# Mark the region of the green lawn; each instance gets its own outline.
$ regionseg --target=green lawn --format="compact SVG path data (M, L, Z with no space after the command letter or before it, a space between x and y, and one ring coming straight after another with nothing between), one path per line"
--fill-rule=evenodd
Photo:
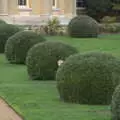
M109 35L109 34L107 35L101 35L96 39L97 38L82 39L66 37L47 37L48 40L62 41L69 44L74 46L75 47L81 52L92 51L104 51L109 52L117 56L120 56L120 34L116 35L117 34L113 35Z
M15 108L25 119L26 120L110 120L110 107L108 106L91 106L85 105L71 104L63 103L63 102L59 100L59 96L56 87L56 82L52 81L41 81L43 82L29 80L25 66L15 65L9 65L5 59L4 55L0 55L0 96L7 100L7 102ZM74 46L80 50L80 52L93 51L105 51L113 54L119 57L120 57L120 35L104 35L102 36L101 36L97 39L72 39L68 37L47 37L48 40L57 40L65 42L70 44Z

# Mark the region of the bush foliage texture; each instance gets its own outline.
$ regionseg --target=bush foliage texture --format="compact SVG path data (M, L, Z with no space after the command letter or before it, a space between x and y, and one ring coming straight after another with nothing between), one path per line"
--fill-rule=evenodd
M6 57L10 63L23 64L25 63L27 53L30 48L34 45L40 42L42 42L46 40L38 34L34 32L30 31L21 31L17 33L8 39L8 40L5 47L5 53Z
M120 85L118 85L115 90L113 94L111 106L112 118L112 120L120 120Z
M109 13L112 8L112 0L85 0L86 2L87 14L97 20L100 21L100 19L104 16L105 16Z
M74 55L68 58L58 70L56 75L57 85L57 86L60 96L61 99L66 102L71 102L83 104L101 104L105 105L106 104L110 104L113 91L114 91L115 84L113 84L113 81L117 81L119 79L117 71L118 72L119 72L118 68L115 69L120 62L116 63L116 59L112 56L105 53L88 53L84 54L80 54Z
M19 28L13 25L7 24L0 24L0 53L4 53L4 50L6 42L8 39L10 37L20 30Z
M40 44L38 44L36 45L29 50L28 55L26 61L27 65L28 73L31 79L36 80L53 80L55 76L57 68L58 68L58 66L57 62L60 60L65 60L65 58L72 54L78 53L77 52L77 50L73 47L63 43L59 42L48 41Z
M99 32L99 27L97 22L92 18L88 16L84 15L79 15L81 16L77 16L73 18L70 22L68 26L68 32L71 37L97 37L97 36Z

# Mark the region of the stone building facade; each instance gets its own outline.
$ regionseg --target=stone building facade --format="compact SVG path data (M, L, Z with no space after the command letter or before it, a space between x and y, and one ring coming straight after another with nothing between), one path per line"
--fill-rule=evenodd
M55 10L56 10L56 13L58 9L59 14L70 15L74 15L76 14L76 10L80 7L83 8L84 6L84 0L0 0L0 15L21 15L23 12L23 15L52 15Z
M84 0L0 0L0 17L2 17L2 18L6 16L19 16L17 17L22 16L52 16L56 15L61 16L71 16L71 17L76 15L76 13L77 9L81 9L81 11L84 7Z

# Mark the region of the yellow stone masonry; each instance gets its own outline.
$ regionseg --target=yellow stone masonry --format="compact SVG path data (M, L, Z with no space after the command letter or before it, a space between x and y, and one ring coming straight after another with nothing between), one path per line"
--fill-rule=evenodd
M18 0L0 0L0 15L20 15L21 11L23 12L23 13L27 11L28 13L29 11L29 15L52 15L53 11L53 4L53 0L26 0L26 5L21 6L19 5L18 4ZM76 9L75 4L76 0L55 0L55 4L56 4L54 7L58 8L58 9L63 12L61 13L67 16L68 14L68 16L75 15L76 13Z

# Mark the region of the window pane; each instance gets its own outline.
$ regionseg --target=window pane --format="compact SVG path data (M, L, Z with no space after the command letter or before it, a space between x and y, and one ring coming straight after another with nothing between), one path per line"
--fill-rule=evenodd
M53 6L55 6L55 0L53 0Z
M18 5L26 5L26 0L18 0Z
M81 7L85 7L85 0L76 0L76 6L77 8Z

